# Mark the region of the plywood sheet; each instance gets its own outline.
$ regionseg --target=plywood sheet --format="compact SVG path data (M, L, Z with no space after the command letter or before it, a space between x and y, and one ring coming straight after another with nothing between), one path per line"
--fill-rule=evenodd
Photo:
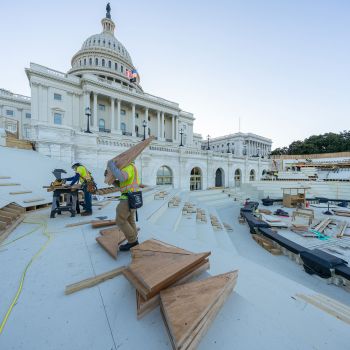
M174 287L161 291L160 295L162 311L171 337L174 349L188 349L195 340L198 335L203 336L202 329L206 330L211 322L218 311L217 306L221 306L235 286L238 275L238 270L220 275L211 277L201 281L192 282Z
M115 259L117 258L118 249L120 244L124 241L126 240L126 239L122 231L118 229L115 229L108 233L96 238L96 240L106 251L109 255Z

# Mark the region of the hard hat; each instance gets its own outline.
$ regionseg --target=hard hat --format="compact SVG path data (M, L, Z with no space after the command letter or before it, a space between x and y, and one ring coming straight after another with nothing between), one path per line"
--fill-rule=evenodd
M73 169L76 167L81 166L81 163L77 162L78 163L74 163L72 166L72 170Z

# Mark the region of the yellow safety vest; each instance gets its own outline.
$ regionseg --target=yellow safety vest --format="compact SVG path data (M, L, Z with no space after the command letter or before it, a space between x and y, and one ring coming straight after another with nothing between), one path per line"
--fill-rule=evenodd
M80 176L79 181L81 184L88 180L91 180L91 173L83 166L78 166L76 170L76 174L77 172Z
M119 188L121 193L122 193L121 199L127 199L127 193L137 191L139 188L140 181L138 175L137 169L136 168L133 164L129 164L129 165L120 170L123 172L125 172L129 175L126 181L120 182Z

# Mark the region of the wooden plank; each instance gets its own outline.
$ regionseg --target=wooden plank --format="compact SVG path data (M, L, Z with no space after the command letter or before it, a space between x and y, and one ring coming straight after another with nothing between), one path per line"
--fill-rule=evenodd
M118 168L121 169L128 165L137 158L137 157L155 138L156 137L152 136L144 140L133 146L126 151L113 158L113 160ZM109 185L111 185L115 180L114 176L112 174L108 168L107 171L105 178L105 183Z
M24 217L24 215L22 215L19 217L8 226L4 231L0 232L0 243L5 240L12 231L23 221Z
M238 276L238 271L233 271L228 273L216 276L210 277L204 280L184 284L161 291L160 296L161 304L161 308L175 349L187 349L196 339L199 343L198 335L201 334L201 338L217 313L235 286ZM200 333L203 328L204 332Z
M13 219L19 216L19 215L15 213L9 212L3 209L0 210L0 215L6 217Z
M130 270L141 283L145 286L148 291L148 293L142 296L146 299L157 294L161 290L167 287L187 274L190 269L201 261L207 258L210 254L210 252L189 255L183 254L155 252L145 251L143 256L139 258L134 258L129 267Z
M44 198L34 198L32 199L24 200L23 203L29 203L43 201L46 199Z
M22 213L21 211L7 207L7 206L4 207L0 209L0 210L6 212L13 214L16 214L18 216Z
M12 203L6 206L9 208L14 209L22 213L25 213L26 211L26 209L21 206L20 206L17 204Z
M18 191L16 192L9 192L10 195L15 195L28 194L33 192L31 191Z
M90 224L97 221L93 220L89 220L87 221L81 221L76 223L70 224L65 225L65 227L73 227L83 225Z
M157 307L159 306L160 300L160 295L158 294L151 298L147 300L144 299L140 293L136 290L137 313L137 318L140 319ZM187 275L180 280L174 283L172 286L175 286L186 282L196 276L209 269L210 268L210 264L208 260L204 260L194 267L192 272Z
M115 277L121 274L122 274L126 267L122 266L120 267L112 270L98 275L81 281L70 285L66 286L65 293L67 295L74 293L83 289L92 287L107 280Z
M109 255L115 259L117 258L118 249L120 244L126 240L124 234L121 230L117 229L110 233L109 234L105 234L99 237L96 237L96 241L104 248Z
M92 228L99 228L111 226L116 225L116 221L114 220L100 220L96 221L92 221L91 226L92 224Z
M0 221L5 222L7 224L11 223L12 219L12 218L7 216L1 215L0 216Z
M146 296L148 292L148 291L139 281L130 270L129 268L126 268L123 272L124 277L128 279L129 281L137 290L145 299L147 298Z
M0 183L0 186L20 186L20 184L18 183Z

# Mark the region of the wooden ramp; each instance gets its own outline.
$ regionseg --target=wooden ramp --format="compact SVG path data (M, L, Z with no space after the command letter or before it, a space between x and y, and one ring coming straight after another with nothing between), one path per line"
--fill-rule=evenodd
M120 244L126 240L124 234L119 228L115 227L115 228L101 230L100 232L101 236L97 237L96 236L96 240L109 255L115 259L117 258L118 249Z
M212 277L203 280L189 283L166 289L160 293L160 298L162 314L169 333L174 350L196 349L201 339L204 335L213 321L222 306L234 288L238 277L238 270Z

